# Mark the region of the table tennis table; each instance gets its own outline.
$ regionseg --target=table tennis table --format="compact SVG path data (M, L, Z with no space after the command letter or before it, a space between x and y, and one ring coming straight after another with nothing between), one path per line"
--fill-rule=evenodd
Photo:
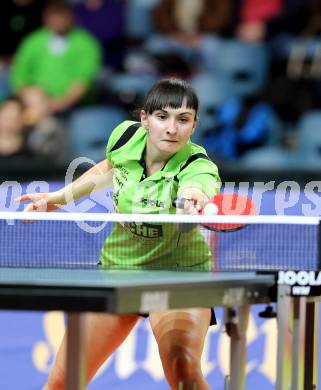
M290 297L289 286L277 285L276 275L271 273L241 272L212 272L140 271L121 271L89 269L22 268L1 268L0 277L0 309L43 310L61 310L67 312L67 390L84 390L84 379L85 365L82 342L85 330L83 312L90 311L116 313L146 313L152 311L191 307L205 307L222 306L227 308L225 322L233 325L231 332L230 377L226 388L233 390L245 389L246 341L246 331L250 305L260 303L278 302L278 322L277 390L289 389L293 390L302 388L302 359L299 359L302 346L298 339L305 322L306 298L295 298L294 323L293 331L298 333L297 337L293 334L292 358L288 356L289 345ZM312 373L309 360L310 374L310 387L304 387L305 390L312 389L315 378L315 369ZM315 325L316 315L310 309L310 326Z
M246 389L246 332L251 304L277 302L277 390L311 390L316 388L317 334L317 301L321 295L321 243L320 218L254 216L250 217L236 216L144 215L72 213L19 213L3 212L0 218L2 233L0 237L0 309L43 310L61 310L67 312L67 390L84 390L85 363L82 343L85 330L83 313L88 312L131 313L145 313L170 309L194 307L224 307L224 323L231 340L230 367L230 377L225 389L236 390ZM179 267L170 270L106 270L99 268L97 262L102 245L113 228L113 223L126 223L130 221L137 224L148 223L245 223L251 226L233 233L218 235L214 232L202 231L211 248L214 271L187 271ZM315 275L320 282L318 286L297 286L294 295L291 283L280 282L278 271L285 272L289 270L305 270L299 280ZM38 221L27 226L18 220ZM183 246L180 255L184 261L186 255ZM102 221L104 229L99 229Z

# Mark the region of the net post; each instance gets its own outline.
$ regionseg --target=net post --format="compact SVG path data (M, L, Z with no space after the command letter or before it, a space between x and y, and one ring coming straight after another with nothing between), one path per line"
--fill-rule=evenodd
M321 219L319 220L318 229L318 250L317 267L317 271L321 271Z

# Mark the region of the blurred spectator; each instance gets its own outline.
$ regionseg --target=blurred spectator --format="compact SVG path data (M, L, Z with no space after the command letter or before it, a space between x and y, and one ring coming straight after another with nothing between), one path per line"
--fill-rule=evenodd
M35 85L41 87L50 98L50 112L55 113L64 112L88 99L95 78L100 68L100 47L96 40L88 33L83 30L74 27L73 11L69 3L62 0L51 0L45 5L43 16L44 26L27 36L19 47L14 59L12 69L12 83L16 92L21 92L26 86Z
M314 57L320 57L321 14L321 0L284 0L284 12L276 18L274 18L267 24L267 35L271 42L274 58L285 65L290 78L310 77L310 69L312 78L315 78L313 72L317 71L316 78L320 78L320 66L313 67ZM318 63L320 58L316 58Z
M266 25L268 21L281 14L283 10L283 0L239 0L239 22L236 33L237 37L240 39L251 43L263 41L266 37Z
M29 87L22 89L21 98L25 106L24 117L25 124L28 128L27 149L35 156L54 159L57 161L65 161L68 148L68 138L66 135L66 130L62 124L62 122L50 114L49 109L50 100L43 90L37 87Z
M269 39L280 35L290 35L294 37L298 35L311 35L311 28L313 25L313 35L315 31L315 28L320 29L319 17L320 13L320 7L321 3L320 0L282 0L283 4L281 12L268 20L266 24L266 34Z
M155 29L162 34L171 36L171 37L189 45L198 44L197 39L201 34L214 33L221 35L229 34L231 27L231 14L232 6L230 1L208 0L161 0L154 10Z
M321 30L321 0L283 0L283 12L266 23L266 36L269 41L272 55L272 71L270 77L270 82L265 91L265 97L271 103L287 126L293 126L305 111L320 108L321 90L321 42L320 38ZM299 99L293 98L300 95Z
M211 155L217 161L231 161L240 157L247 151L260 146L265 145L268 141L275 125L275 114L269 105L255 98L248 98L243 101L236 99L229 100L216 110L216 127L212 129L208 129L203 142L204 145Z
M295 40L298 36L303 37L319 36L321 31L320 17L321 15L321 0L237 0L238 6L238 20L237 35L242 39L249 41L260 41L264 39L270 40L276 37L281 38L279 43L284 45L284 52L288 54L290 40L284 38L293 37Z
M25 36L37 28L41 25L41 16L43 0L13 0L9 1L0 1L0 36L2 37L0 41L0 61L9 62L21 41Z
M41 0L14 0L10 1L0 1L0 34L1 38L0 43L0 101L5 100L11 93L9 74L9 68L12 57L21 41L26 35L37 28L41 25L41 12L43 1Z
M19 98L15 97L11 97L1 104L0 109L0 158L6 158L22 156L26 155L26 135L23 118L23 104Z
M92 33L98 40L103 48L104 52L103 58L105 66L110 67L115 70L121 70L125 44L125 17L126 5L124 0L83 0L83 2L76 3L74 6L75 18L76 24Z
M212 71L215 58L218 53L220 43L219 42L218 36L227 36L231 34L233 30L233 2L229 0L222 1L218 0L161 0L159 4L154 8L154 20L156 35L152 36L147 43L147 47L149 51L157 55L165 58L175 70L175 65L171 64L167 54L173 54L177 57L177 61L185 60L187 64L191 63L202 71ZM168 73L172 73L170 68ZM178 68L183 65L179 64Z

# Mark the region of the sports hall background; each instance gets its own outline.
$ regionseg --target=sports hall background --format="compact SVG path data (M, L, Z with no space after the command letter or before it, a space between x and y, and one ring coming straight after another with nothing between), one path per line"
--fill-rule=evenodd
M122 120L132 117L142 97L156 79L172 75L185 78L193 84L201 99L200 122L194 141L205 146L211 157L219 166L222 178L227 187L247 183L258 191L266 186L260 209L260 214L320 215L321 117L320 83L321 71L321 1L317 0L196 0L82 0L69 2L75 18L71 29L83 29L90 35L89 46L75 58L61 59L68 51L69 43L66 37L48 41L53 59L62 66L62 73L72 70L69 85L53 91L46 80L35 82L24 69L22 48L27 39L44 26L41 12L45 2L41 0L7 0L0 3L0 210L16 210L18 206L12 202L16 194L29 188L46 189L47 184L53 189L63 185L67 167L74 158L84 156L95 162L103 158L106 141L114 126ZM0 389L30 390L39 389L44 382L64 329L63 313L0 312ZM125 343L105 365L89 389L126 389L131 388L162 389L166 387L156 348L146 321L142 321ZM276 344L275 320L263 321L257 314L263 307L255 307L252 311L249 331L248 388L272 389L275 377L274 359ZM228 367L228 339L223 331L221 310L218 310L219 326L210 329L203 360L204 371L213 389L223 388L223 379ZM78 101L64 104L68 88L77 80L77 65L85 62L91 49L97 54L86 75L86 94ZM90 211L102 211L106 196L97 197L90 205ZM23 98L18 94L22 84L32 88L35 98ZM87 164L81 164L75 173L80 174ZM39 102L39 94L46 103L45 108ZM32 58L36 69L39 56Z

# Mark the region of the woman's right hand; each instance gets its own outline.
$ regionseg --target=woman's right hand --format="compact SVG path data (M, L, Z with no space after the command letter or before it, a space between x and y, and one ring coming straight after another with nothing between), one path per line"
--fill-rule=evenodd
M47 193L36 193L26 194L16 198L14 202L30 202L25 206L24 211L29 212L46 212L53 211L62 207L65 203L62 195L58 192L49 192Z

